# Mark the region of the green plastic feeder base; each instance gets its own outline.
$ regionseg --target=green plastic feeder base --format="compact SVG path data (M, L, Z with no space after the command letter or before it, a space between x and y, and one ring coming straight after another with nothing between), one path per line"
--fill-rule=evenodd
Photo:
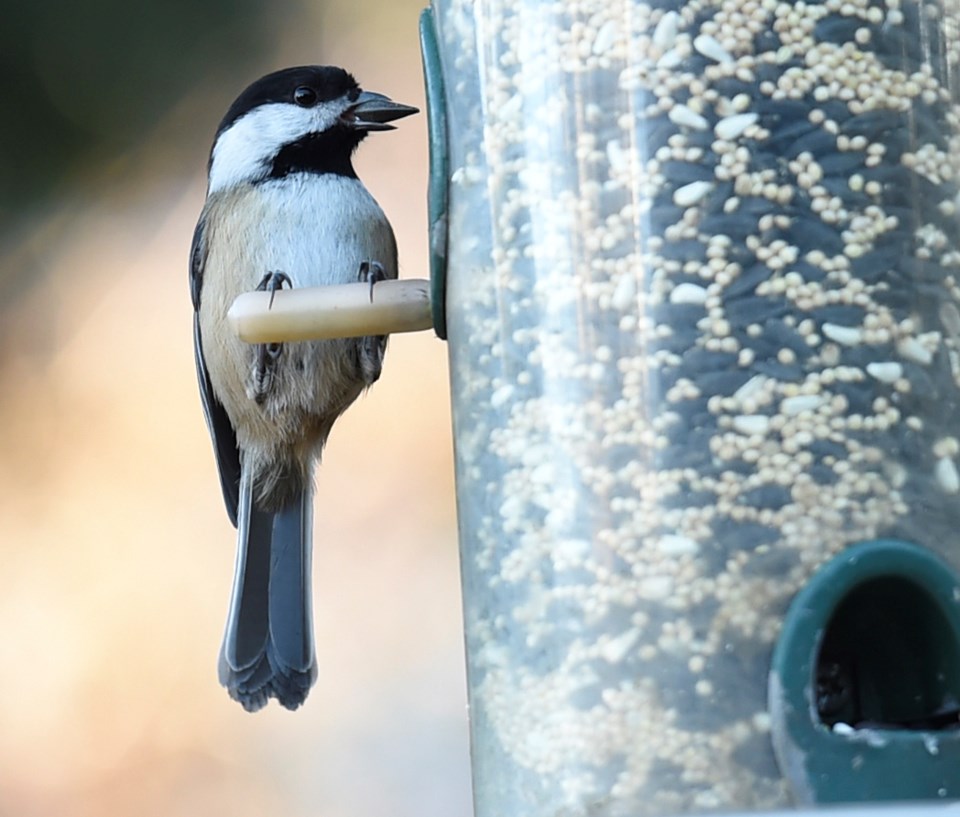
M856 544L821 568L790 606L773 658L769 692L774 747L781 769L801 804L864 801L960 799L960 585L952 569L928 550L898 540L876 540Z

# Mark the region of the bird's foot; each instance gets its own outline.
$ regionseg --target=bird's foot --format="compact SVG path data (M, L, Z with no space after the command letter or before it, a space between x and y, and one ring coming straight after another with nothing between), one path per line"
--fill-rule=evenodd
M272 308L274 296L277 291L282 289L285 284L292 289L293 283L289 276L285 272L278 271L276 272L268 272L261 280L256 289L258 291L269 291L271 294L269 308Z
M364 383L368 386L373 384L381 374L383 358L387 339L385 335L358 337L358 354L360 370ZM369 283L369 297L372 304L374 286L387 278L383 265L376 261L363 261L360 265L358 276L360 282Z
M254 399L258 404L263 402L269 392L273 382L275 370L283 351L283 343L273 343L257 344L255 354L254 381L253 385ZM274 294L286 285L292 288L292 281L285 272L267 272L257 287L257 291L268 291L271 295L269 307L272 307Z

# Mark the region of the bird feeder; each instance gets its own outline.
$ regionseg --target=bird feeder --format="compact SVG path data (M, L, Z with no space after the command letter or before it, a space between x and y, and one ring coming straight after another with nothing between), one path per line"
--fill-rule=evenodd
M958 7L947 2L726 0L719 2L436 0L422 21L428 59L441 67L448 159L445 322L450 351L476 815L658 815L848 801L960 798L960 502L960 232L957 218L960 138Z

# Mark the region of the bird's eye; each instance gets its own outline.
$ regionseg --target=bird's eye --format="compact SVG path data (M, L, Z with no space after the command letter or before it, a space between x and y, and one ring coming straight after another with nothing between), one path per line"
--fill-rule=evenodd
M296 104L305 107L311 107L317 103L317 95L314 89L308 86L299 86L294 90L293 98Z

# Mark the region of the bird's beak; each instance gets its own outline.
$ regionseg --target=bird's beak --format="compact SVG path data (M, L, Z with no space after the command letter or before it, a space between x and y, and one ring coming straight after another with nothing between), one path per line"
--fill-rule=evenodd
M357 100L344 114L344 119L347 125L358 130L367 131L379 131L395 129L393 125L387 124L391 121L414 114L419 112L417 108L392 101L388 96L363 90Z

